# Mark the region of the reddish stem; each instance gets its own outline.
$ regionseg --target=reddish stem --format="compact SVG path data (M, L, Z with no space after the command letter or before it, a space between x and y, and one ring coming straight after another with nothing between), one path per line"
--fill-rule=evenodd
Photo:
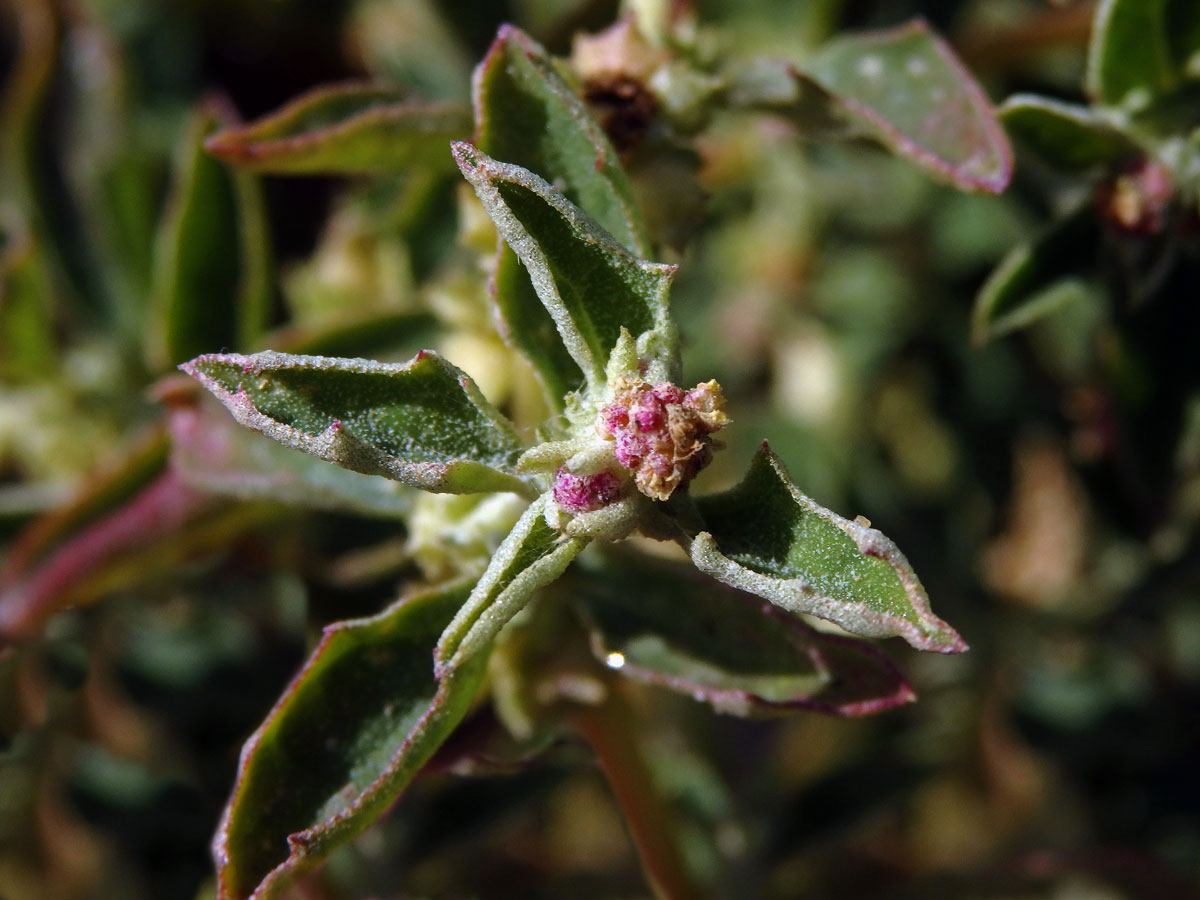
M606 685L604 702L578 707L574 717L575 728L593 749L625 818L645 872L658 896L672 900L687 900L704 896L688 868L682 852L675 814L656 783L637 741L637 732L629 707L620 690L620 685L610 681Z

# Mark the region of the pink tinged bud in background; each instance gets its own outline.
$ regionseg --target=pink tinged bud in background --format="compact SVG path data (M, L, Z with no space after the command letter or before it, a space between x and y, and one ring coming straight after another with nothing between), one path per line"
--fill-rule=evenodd
M1167 168L1153 160L1145 158L1128 164L1120 171L1101 182L1096 191L1094 200L1103 222L1117 233L1132 237L1146 237L1160 234L1168 224L1170 207L1175 194L1175 188Z

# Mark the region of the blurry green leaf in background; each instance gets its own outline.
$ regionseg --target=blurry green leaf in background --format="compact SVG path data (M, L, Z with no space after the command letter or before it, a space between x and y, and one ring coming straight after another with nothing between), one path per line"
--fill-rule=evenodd
M397 484L326 466L250 432L223 431L200 416L170 462L151 382L188 354L264 351L404 360L431 343L476 379L488 401L526 430L583 374L566 355L524 370L492 327L491 279L513 345L551 326L514 255L492 263L496 234L457 189L447 140L459 139L475 61L490 58L491 88L549 90L637 125L637 139L574 167L552 165L564 143L526 142L523 129L474 136L484 154L537 171L628 245L644 240L680 268L672 293L689 377L720 380L735 422L697 494L733 488L763 435L815 503L868 516L904 550L937 606L973 646L965 658L897 654L918 701L869 719L806 715L746 720L712 714L714 704L901 698L895 674L873 657L797 627L748 637L749 658L712 636L745 621L723 587L696 597L696 615L664 641L660 611L686 590L671 561L648 561L654 589L645 605L585 552L557 596L580 642L539 645L552 602L513 623L519 636L488 662L486 684L496 696L524 659L569 655L566 674L511 693L534 710L574 703L607 681L617 653L648 682L614 694L631 708L712 897L1193 897L1200 882L1200 748L1199 403L1196 217L1197 6L1190 2L835 3L813 0L712 3L473 2L75 3L0 3L4 147L0 166L0 594L76 570L0 652L0 892L11 898L199 898L216 891L208 845L236 774L237 753L333 620L373 618L436 564L492 552L480 523L496 512L460 495L456 529L421 531L436 515ZM542 754L493 756L484 710L466 712L452 763L413 780L401 807L300 882L312 896L640 896L648 891L621 815L583 743L540 734ZM933 124L939 184L884 148L918 132L902 114L916 77L897 63L864 114L829 121L822 94L856 97L853 48L891 31L904 50L915 14L928 18L930 58L982 115L986 89L1017 151L1012 187L1001 197L957 194L946 182L978 187L1005 169L993 132ZM310 167L325 149L302 116L249 138L291 102L326 84L386 84L377 101L347 105L338 138L370 145L357 164L300 178L249 173L198 153L208 96L225 96L249 125L222 124L248 140L299 140ZM638 15L649 75L617 91L574 69L573 34L601 35L621 12ZM158 499L178 527L117 530L110 524ZM646 221L621 226L618 158ZM163 387L177 427L202 408L188 389ZM530 57L514 38L487 53L503 18L547 49ZM829 680L849 659L870 683ZM90 568L83 553L95 525L106 537ZM1156 184L1139 180L1146 159L1166 174ZM798 92L792 66L819 82ZM732 74L759 72L757 94ZM779 660L785 682L757 665ZM205 498L189 516L181 497Z

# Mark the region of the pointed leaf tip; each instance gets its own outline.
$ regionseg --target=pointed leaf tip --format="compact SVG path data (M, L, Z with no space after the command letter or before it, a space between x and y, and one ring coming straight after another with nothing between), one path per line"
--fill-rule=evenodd
M417 168L446 170L445 141L470 133L470 114L465 105L413 102L397 89L375 84L348 83L318 87L254 122L214 134L205 144L206 151L232 165L275 174L346 174L405 171Z
M455 158L503 238L523 264L536 293L590 389L599 394L606 383L605 370L610 352L627 328L671 374L678 371L678 344L667 306L667 295L676 267L654 263L636 257L542 177L522 167L495 160L472 145L460 141L451 146Z
M651 244L618 153L584 101L560 73L550 55L528 35L511 25L503 26L473 76L473 95L477 124L475 143L489 155L535 172L560 187L567 199L581 208L633 254L648 256Z
M898 154L913 161L934 176L962 190L1001 193L1009 184L1012 172L1012 151L986 94L948 44L920 18L897 28L842 37L826 45L802 69L800 74L828 92L843 116Z
M478 169L480 165L479 152L474 145L466 141L455 140L450 143L452 155L465 175Z
M901 636L917 649L951 653L964 652L968 647L955 630L932 613L926 592L904 556L891 540L868 525L841 517L816 503L796 488L780 462L764 443L741 484L729 491L696 501L707 530L694 537L690 553L698 568L728 585L760 596L790 612L817 615L863 637Z
M470 378L435 353L424 351L405 364L387 364L364 360L292 355L269 351L253 355L219 354L202 356L180 366L219 398L238 421L286 445L365 474L382 475L425 490L452 493L511 491L533 498L537 492L515 472L515 460L523 449L512 424L488 403Z

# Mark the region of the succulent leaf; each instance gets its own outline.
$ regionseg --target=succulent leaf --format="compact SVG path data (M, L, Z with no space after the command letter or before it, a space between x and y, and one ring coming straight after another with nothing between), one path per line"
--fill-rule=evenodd
M318 865L336 847L360 833L390 806L465 715L482 681L487 654L480 655L447 677L434 678L431 652L438 635L467 596L471 586L462 584L408 596L375 617L337 623L326 628L321 642L267 718L243 748L236 785L214 842L222 900L274 897L297 874Z
M180 366L219 398L238 421L283 443L361 473L382 475L425 490L453 493L509 491L535 496L535 490L514 471L522 447L511 424L488 402L468 376L433 352L423 351L405 364L284 354L269 351L253 355L217 354L202 356Z
M255 122L222 131L206 140L205 149L219 159L245 169L276 174L348 174L410 171L419 168L453 171L445 147L450 140L465 137L470 131L470 112L462 105L411 101L396 89L370 84L346 84L316 88Z
M842 518L804 495L791 481L780 462L764 443L741 484L729 491L696 500L707 530L696 535L691 544L691 557L698 568L725 584L761 596L789 612L811 614L834 622L852 633L867 637L901 636L918 649L955 653L968 649L960 636L930 610L927 594L904 556L887 536L863 523Z

